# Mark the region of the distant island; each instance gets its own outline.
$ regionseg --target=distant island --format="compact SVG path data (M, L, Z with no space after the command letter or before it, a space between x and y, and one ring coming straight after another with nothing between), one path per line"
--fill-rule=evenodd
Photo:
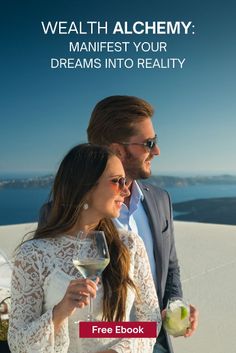
M39 176L27 178L0 178L0 191L1 189L12 188L47 188L52 186L54 179L54 175L47 175L45 176Z
M236 184L236 176L230 175L222 175L218 176L207 176L185 177L163 176L151 176L148 180L148 182L154 185L162 188L171 187L182 187L194 185L215 185L226 184L231 185ZM34 188L51 187L54 179L54 175L45 175L47 176L42 176L27 178L0 178L0 189L9 188Z
M195 200L176 203L173 204L173 208L175 213L175 220L182 220L184 221L208 223L221 224L236 225L236 197L228 197L224 198L197 199Z
M151 176L147 181L154 185L162 188L169 187L182 187L196 185L223 185L221 184L230 185L236 185L236 176L232 175L207 176L182 177L167 176L163 175L164 176Z

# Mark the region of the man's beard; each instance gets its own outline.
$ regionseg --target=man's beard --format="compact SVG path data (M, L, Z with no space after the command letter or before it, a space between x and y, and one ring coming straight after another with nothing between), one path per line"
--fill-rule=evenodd
M128 151L127 152L127 147L126 150L126 154L125 159L123 162L123 166L125 171L126 177L132 180L142 179L146 179L150 177L151 173L151 168L148 170L144 170L143 162L139 161L141 160L136 160L132 154ZM151 159L152 158L147 158L147 161L150 161Z

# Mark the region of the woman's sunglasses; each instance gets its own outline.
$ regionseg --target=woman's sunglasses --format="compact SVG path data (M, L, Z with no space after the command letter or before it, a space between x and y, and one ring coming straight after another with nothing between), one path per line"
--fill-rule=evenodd
M121 190L122 191L125 187L126 186L126 182L127 182L125 177L119 177L111 179L111 183L118 186L119 190Z

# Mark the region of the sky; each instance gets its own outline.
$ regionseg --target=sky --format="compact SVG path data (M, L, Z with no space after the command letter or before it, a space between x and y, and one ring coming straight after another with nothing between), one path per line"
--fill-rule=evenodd
M91 112L96 103L107 96L119 94L132 95L144 98L153 105L155 112L153 123L158 136L161 155L153 161L153 174L192 175L236 174L236 165L235 161L236 143L235 135L236 129L236 70L235 65L236 49L235 20L236 6L234 0L218 1L205 0L202 4L188 0L174 1L166 0L128 1L53 1L13 1L1 1L0 10L1 17L0 114L0 174L9 173L40 173L55 172L60 161L70 148L76 144L86 141L86 130ZM119 21L125 23L164 21L191 21L195 26L188 35L180 34L169 35L161 34L95 34L44 35L40 21L73 21L86 23L86 21L107 21L110 29ZM182 69L135 68L95 69L51 69L50 58L70 58L99 58L104 61L106 57L132 58L135 63L138 58L186 58ZM69 53L67 44L71 41L92 41L163 42L167 42L167 52L142 52L135 54L132 45L128 52L115 53Z

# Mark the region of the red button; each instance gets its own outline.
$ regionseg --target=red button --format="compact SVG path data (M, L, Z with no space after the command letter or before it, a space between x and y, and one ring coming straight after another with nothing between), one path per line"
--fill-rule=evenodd
M79 337L82 338L148 338L157 337L157 322L79 322Z

